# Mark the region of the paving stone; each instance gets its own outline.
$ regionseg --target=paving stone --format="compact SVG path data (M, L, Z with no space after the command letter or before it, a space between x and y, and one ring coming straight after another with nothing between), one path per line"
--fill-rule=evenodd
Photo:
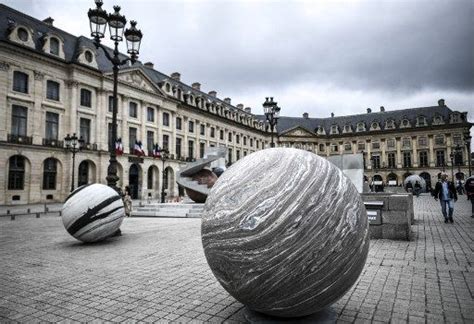
M207 266L201 244L199 219L168 219L126 218L122 226L123 235L97 244L83 244L75 240L65 231L60 218L51 214L37 219L0 220L0 322L86 322L239 323L244 321L242 306L221 287ZM414 200L415 222L411 227L412 241L372 240L366 265L358 281L333 307L338 315L338 322L371 323L383 322L400 323L474 323L474 273L473 269L474 221L470 216L470 206L465 199L459 199L455 205L454 224L445 224L441 215L439 203L424 195Z

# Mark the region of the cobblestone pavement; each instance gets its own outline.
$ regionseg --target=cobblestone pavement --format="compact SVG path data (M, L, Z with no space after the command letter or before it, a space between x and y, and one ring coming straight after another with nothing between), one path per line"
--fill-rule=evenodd
M33 217L19 217L14 221L4 218L0 220L0 322L110 321L115 322L244 322L244 307L228 294L216 281L206 263L201 244L199 219L180 219L126 218L122 226L123 236L110 239L100 244L88 245L78 242L67 234L59 217L50 215L37 219ZM439 204L427 196L415 198L416 222L412 227L414 233L412 241L372 240L367 263L359 280L349 292L333 306L338 315L338 322L385 322L436 323L441 322L474 323L474 305L473 238L474 218L470 218L470 205L462 195L455 205L455 224L444 224Z

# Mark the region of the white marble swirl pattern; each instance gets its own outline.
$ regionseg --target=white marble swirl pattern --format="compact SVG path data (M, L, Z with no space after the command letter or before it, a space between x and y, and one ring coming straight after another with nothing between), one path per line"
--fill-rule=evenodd
M78 188L69 195L64 204L62 210L62 217L63 223L66 229L72 236L81 241L86 242L95 242L100 241L112 235L119 229L125 215L123 202L119 194L111 188L102 184L90 184Z
M206 202L202 219L202 242L208 263L217 279L231 295L254 310L276 316L289 317L309 315L335 302L354 284L363 269L369 248L369 237L366 211L360 196L351 181L334 165L312 153L301 150L285 148L274 148L256 152L244 158L225 171L211 190Z

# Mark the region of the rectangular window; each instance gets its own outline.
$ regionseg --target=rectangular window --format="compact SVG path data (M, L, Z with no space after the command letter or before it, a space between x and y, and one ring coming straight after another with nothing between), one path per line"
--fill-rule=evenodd
M359 142L358 145L358 149L359 151L364 150L365 150L365 143L363 142Z
M372 149L380 149L380 142L372 142Z
M109 96L108 99L108 112L114 113L113 112L113 96Z
M164 150L169 150L169 135L163 135L162 145Z
M90 142L90 137L91 123L90 119L82 118L80 118L80 136L84 141L85 144L89 144Z
M152 122L154 122L155 118L155 109L151 107L147 107L147 121Z
M419 161L420 167L428 167L428 155L426 151L422 151L420 152L419 153Z
M130 153L131 155L134 151L134 147L135 143L137 140L137 128L130 127L129 130L129 145Z
M345 143L344 147L345 151L351 151L351 147L352 149L351 144L352 143Z
M243 139L243 144L244 146L247 145L247 137L244 136Z
M444 136L442 135L436 135L435 138L435 145L444 145Z
M253 138L250 138L250 147L253 147Z
M331 152L338 152L338 145L336 144L331 144L330 149L331 147Z
M59 83L51 80L48 80L47 83L47 91L46 95L47 99L58 101L60 100L60 87Z
M436 151L436 166L438 167L442 167L446 165L445 158L445 152L442 150L438 150L440 151Z
M189 121L188 124L188 131L191 133L195 132L194 131L194 123L193 121Z
M92 94L91 91L90 91L86 89L81 89L80 94L80 105L83 106L87 107L91 107L91 98Z
M44 161L43 178L43 189L46 190L55 190L56 188L57 163L55 159L51 158L49 158Z
M163 126L169 126L169 113L163 112Z
M182 128L182 119L180 117L176 117L176 128L177 130L181 130Z
M458 134L454 135L453 136L453 144L456 145L462 145L462 136Z
M230 147L228 150L228 165L231 165L232 163L232 150Z
M396 143L395 139L388 139L387 142L387 147L389 148L393 148L395 147L395 143Z
M231 142L232 142L232 134L230 131L228 134L228 141Z
M45 136L46 139L54 140L58 140L58 135L59 115L55 113L50 112L46 112Z
M396 166L395 153L388 153L388 167L391 168L396 168Z
M411 147L411 139L409 138L403 138L402 142L402 146L405 147Z
M216 128L212 127L210 129L210 137L214 138L215 136L215 129Z
M175 152L176 156L178 159L181 158L181 148L182 144L181 146L182 139L180 138L176 138Z
M12 107L12 118L11 133L12 135L21 136L26 136L27 134L27 109L28 108L20 106L14 105Z
M240 136L238 135L236 135L236 144L240 144Z
M25 158L19 155L14 156L10 157L9 162L8 186L8 190L23 190L24 188L25 163Z
M403 166L404 168L408 168L411 167L411 153L409 152L404 152L403 155Z
M205 143L201 142L200 145L200 158L203 158L205 153Z
M137 111L138 111L137 107L137 103L133 102L130 102L129 105L129 116L135 118L137 118L138 114Z
M220 140L224 140L224 131L222 130L220 130Z
M462 149L460 150L454 150L454 165L459 166L463 165L463 153Z
M372 167L375 169L380 169L380 155L376 154L378 155L372 155L372 159L371 157L372 163Z
M203 135L204 137L205 133L205 126L204 124L200 124L200 135Z
M25 73L17 71L14 71L13 76L13 90L19 92L24 93L28 93L28 75Z
M419 137L418 140L419 147L420 146L427 146L428 142L427 137L421 136L423 137Z
M154 132L152 131L147 131L147 149L149 153L152 153L154 144Z
M190 140L188 142L188 158L194 158L194 141Z
M240 158L240 150L236 150L236 160L237 162Z

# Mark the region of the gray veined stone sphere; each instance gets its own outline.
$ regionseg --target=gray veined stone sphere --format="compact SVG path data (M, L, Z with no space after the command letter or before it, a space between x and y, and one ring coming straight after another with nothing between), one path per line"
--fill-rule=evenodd
M83 242L95 242L100 241L112 235L119 229L125 215L123 202L119 194L113 189L105 185L99 184L92 184L82 186L73 191L68 197L65 202L62 209L62 217L63 223L67 231L75 238Z
M305 316L316 312L335 302L354 284L363 269L368 252L369 244L368 223L365 208L358 192L349 179L337 168L326 160L306 151L286 148L274 148L256 152L237 162L222 175L211 190L205 205L202 221L202 241L208 264L221 285L235 298L253 310L275 316L288 317Z

